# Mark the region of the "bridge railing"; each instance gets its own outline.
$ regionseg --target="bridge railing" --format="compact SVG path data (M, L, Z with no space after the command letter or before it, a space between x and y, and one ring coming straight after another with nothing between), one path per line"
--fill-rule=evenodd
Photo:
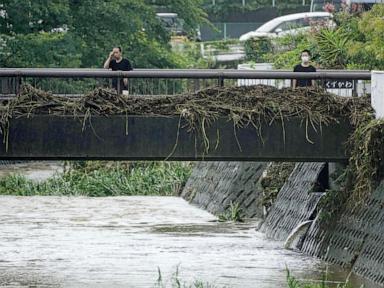
M64 96L78 96L89 92L98 87L112 87L112 79L128 79L128 89L125 93L132 95L169 95L194 92L205 88L221 86L241 86L261 84L274 86L279 88L291 86L291 80L299 78L306 79L315 79L318 85L326 88L331 92L341 96L357 96L370 93L370 87L371 73L368 71L324 70L312 73L300 73L288 71L274 70L257 71L233 70L227 69L223 70L195 69L184 70L178 69L138 69L126 72L122 71L110 71L102 69L69 69L3 68L0 72L0 97L11 97L17 94L20 90L21 85L27 83L37 88ZM119 86L121 81L117 81ZM118 87L119 90L124 88Z

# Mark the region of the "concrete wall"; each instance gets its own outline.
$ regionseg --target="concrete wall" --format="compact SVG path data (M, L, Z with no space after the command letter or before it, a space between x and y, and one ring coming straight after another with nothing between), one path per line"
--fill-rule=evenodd
M271 238L282 241L285 241L294 228L304 221L309 220L313 217L318 202L323 193L316 191L317 184L319 176L325 167L325 163L297 163L292 173L280 191L275 202L272 206L270 212L266 218L261 230L266 233Z
M333 225L321 226L321 221L318 219L314 222L304 242L302 251L307 254L321 258L329 262L352 268L352 271L364 277L379 283L384 284L384 180L379 187L374 191L366 205L353 213L349 210L345 212L337 219Z
M358 274L377 283L384 284L384 182L374 191L366 205L352 213L349 209L337 218L332 225L323 225L317 213L317 205L327 186L322 179L329 175L323 174L328 171L326 163L297 163L294 170L280 191L261 229L270 237L274 239L284 241L296 226L307 220L314 220L305 237L301 248L302 252L351 269ZM267 163L245 162L199 162L196 167L183 192L182 196L190 202L215 214L223 212L230 202L238 202L246 213L247 217L263 217L263 211L261 203L263 197L259 182Z
M256 162L198 162L181 195L185 199L193 204L206 210L216 215L224 212L231 202L239 204L244 213L247 218L259 217L260 219L263 215L262 200L262 190L258 182L268 163Z

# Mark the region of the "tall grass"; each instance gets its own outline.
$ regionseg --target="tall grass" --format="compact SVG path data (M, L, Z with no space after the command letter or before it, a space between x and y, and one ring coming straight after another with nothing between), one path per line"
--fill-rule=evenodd
M196 280L192 283L188 283L182 280L179 275L179 266L178 268L177 266L175 274L174 272L172 276L167 282L163 277L160 268L158 268L158 278L155 285L155 288L218 288L220 287L216 286L207 282L199 281L201 280ZM220 288L229 288L227 287L221 287Z
M95 197L114 196L147 195L170 196L177 195L185 184L192 170L192 164L183 162L113 162L87 161L73 163L67 166L64 172L42 182L31 181L20 175L13 175L0 179L0 194L5 195L17 195L21 196L44 195L71 196L90 196Z
M336 285L334 284L327 284L327 275L324 275L322 280L318 283L307 283L298 281L295 277L291 275L290 271L287 268L287 287L290 288L329 288L333 287L340 288L352 288L352 286L347 279L344 283L340 283ZM360 287L363 288L363 287L364 286Z

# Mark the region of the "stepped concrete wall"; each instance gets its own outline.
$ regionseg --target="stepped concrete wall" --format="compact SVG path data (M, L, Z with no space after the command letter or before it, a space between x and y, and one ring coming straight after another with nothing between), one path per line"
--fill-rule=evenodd
M319 218L314 222L304 242L302 251L307 254L321 258L329 262L341 265L345 267L351 267L353 272L378 283L384 284L384 180L371 196L367 204L353 213L349 211L344 212L334 225L325 227L321 227Z
M217 215L223 212L231 203L238 203L247 218L257 217L261 218L263 216L262 197L262 190L258 182L263 172L266 168L268 163L252 162L198 162L184 188L181 195L185 199L195 205Z
M281 189L274 204L272 206L270 212L266 218L261 230L266 233L271 238L282 241L286 240L293 229L301 223L307 220L310 220L314 213L318 202L323 193L314 191L317 185L318 179L320 174L325 167L326 163L297 163L293 171Z
M295 227L306 220L314 220L303 241L301 252L349 268L356 273L379 284L384 284L384 182L374 191L366 205L354 212L346 211L331 225L322 224L316 207L321 197L324 193L319 184L319 179L323 178L327 167L326 163L297 163L292 173L280 191L261 228L269 237L284 241ZM230 203L239 203L247 217L263 217L262 199L263 195L259 181L268 163L244 162L199 162L195 168L182 193L182 197L194 204L215 214L223 212Z

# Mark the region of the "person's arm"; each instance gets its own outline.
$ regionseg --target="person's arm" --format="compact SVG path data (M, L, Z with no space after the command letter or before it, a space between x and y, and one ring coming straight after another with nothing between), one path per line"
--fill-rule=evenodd
M105 68L103 69L109 69L110 67L110 63L112 59L113 54L113 50L109 55L105 62L103 67Z

